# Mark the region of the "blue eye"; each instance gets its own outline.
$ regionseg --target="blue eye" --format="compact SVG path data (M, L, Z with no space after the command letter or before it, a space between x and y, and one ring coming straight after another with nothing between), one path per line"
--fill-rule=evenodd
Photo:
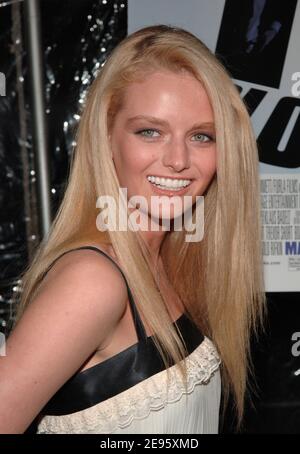
M213 138L210 136L206 134L200 133L197 134L193 136L196 137L201 137L201 139L200 140L196 140L196 141L203 142L208 142L213 141Z
M143 129L138 131L134 134L137 134L147 138L150 138L155 137L151 134L146 134L150 132L151 133L157 132L158 134L160 133L156 130L152 129Z
M146 129L142 129L135 132L136 135L139 135L145 138L154 138L159 136L160 134L159 130L148 128ZM196 137L200 138L193 141L195 141L205 143L214 141L214 138L211 136L207 134L201 133L197 133L199 134L196 134L192 137ZM159 134L155 136L154 133L155 133Z

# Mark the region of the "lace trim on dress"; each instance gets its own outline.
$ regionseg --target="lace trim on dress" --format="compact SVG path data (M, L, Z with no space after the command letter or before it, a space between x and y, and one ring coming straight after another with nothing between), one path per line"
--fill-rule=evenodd
M185 359L187 370L187 390L176 365L169 368L170 378L169 382L166 370L162 371L121 393L89 408L68 415L56 416L44 416L38 427L38 433L88 433L97 431L101 433L112 433L118 428L122 429L128 426L136 419L144 419L153 411L161 409L168 404L180 400L184 394L191 394L196 385L208 383L218 369L221 362L215 347L211 340L205 337L202 343Z

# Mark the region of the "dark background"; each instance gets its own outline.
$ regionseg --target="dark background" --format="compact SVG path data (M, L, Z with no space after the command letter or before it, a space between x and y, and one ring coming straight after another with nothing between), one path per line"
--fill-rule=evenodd
M6 97L0 97L0 322L0 330L8 335L14 312L13 296L20 291L18 277L32 256L41 239L38 219L35 157L32 142L31 105L29 87L27 42L24 18L24 6L22 1L0 7L0 71L7 75ZM56 212L63 193L74 140L74 134L86 90L94 78L100 66L117 43L127 35L127 1L57 0L40 0L45 91L50 167L52 215ZM258 342L253 339L252 346L258 393L250 395L254 405L247 404L243 433L300 433L300 375L294 375L300 367L300 357L292 357L292 333L300 331L300 308L299 293L268 293L267 298L269 316L265 334L261 334ZM218 53L226 55L226 43L230 43L228 23L230 16L230 5L228 1L226 27L224 21L220 32L225 47L218 46ZM232 433L234 420L229 406L221 432ZM260 66L257 76L251 74L252 79L267 80L268 74L264 75ZM277 64L278 70L269 85L277 85L281 66ZM231 68L234 62L228 61Z

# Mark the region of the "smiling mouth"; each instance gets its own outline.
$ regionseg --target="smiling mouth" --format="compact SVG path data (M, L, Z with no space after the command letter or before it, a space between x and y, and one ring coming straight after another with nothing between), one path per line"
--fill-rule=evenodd
M157 178L150 180L151 176L148 176L147 179L151 185L154 192L158 194L159 195L165 195L169 197L172 197L176 195L180 196L185 194L189 189L190 185L191 185L193 180L182 180L182 179L176 182L173 179L174 183L173 184L178 186L179 187L175 187L169 186L169 179ZM168 181L163 181L166 180Z
M192 180L188 179L178 179L158 177L149 175L147 179L153 186L163 190L175 192L180 191L186 188L191 184Z

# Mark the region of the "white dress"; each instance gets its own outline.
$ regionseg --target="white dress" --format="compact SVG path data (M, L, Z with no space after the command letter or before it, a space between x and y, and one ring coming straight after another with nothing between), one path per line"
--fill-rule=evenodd
M167 378L167 372L163 371L119 394L89 408L71 414L59 416L45 416L39 424L37 433L59 434L66 433L80 434L84 433L109 434L213 434L218 433L219 411L221 392L221 385L219 365L220 361L213 344L209 339L205 338L198 348L186 358L188 370L188 385L186 393L178 371L175 366L170 367L171 377L168 393L166 388Z
M158 355L151 337L145 337L145 332L130 291L128 287L130 305L132 308L139 342L105 361L73 376L52 399L41 414L37 427L37 434L218 434L219 415L221 395L220 358L214 345L210 339L202 335L184 313L176 322L188 349L188 354L185 359L187 368L187 389L184 384L177 366L173 365L167 371L160 365ZM89 246L101 253L99 249Z

